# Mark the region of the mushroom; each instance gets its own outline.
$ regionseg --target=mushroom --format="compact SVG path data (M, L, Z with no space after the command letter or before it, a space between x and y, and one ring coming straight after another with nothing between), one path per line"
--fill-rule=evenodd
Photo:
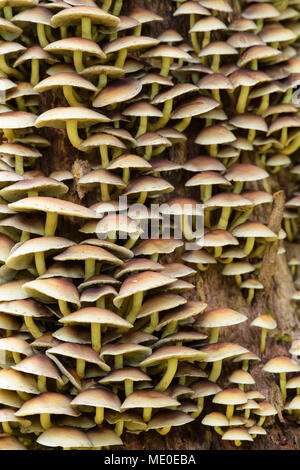
M265 346L267 334L268 330L273 330L277 327L277 323L275 319L272 316L268 315L261 315L257 317L251 322L251 326L256 326L261 328L261 343L260 348L261 352L265 352Z
M286 373L293 372L300 372L300 364L290 358L286 356L279 356L271 359L264 365L263 370L266 372L275 373L279 373L280 377L280 388L282 396L284 403L286 400Z

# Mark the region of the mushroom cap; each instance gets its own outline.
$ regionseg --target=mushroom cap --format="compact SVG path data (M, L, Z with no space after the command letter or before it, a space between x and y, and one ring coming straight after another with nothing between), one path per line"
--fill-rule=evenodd
M103 378L99 380L99 383L105 384L107 383L122 382L126 380L130 380L134 382L145 381L151 381L151 378L143 372L138 368L130 367L123 367L125 368L118 369L113 371L109 373Z
M114 80L101 90L92 103L94 107L103 107L115 103L119 103L124 101L128 101L138 95L142 89L141 83L137 80L130 78L124 78L122 79Z
M62 72L48 77L38 83L34 88L34 90L40 93L46 91L50 90L54 88L67 85L68 86L72 86L80 88L85 90L92 91L97 91L97 87L77 73L73 72Z
M205 362L212 362L222 360L228 358L232 358L241 354L249 352L247 349L237 344L226 342L221 343L216 343L210 344L201 348L201 351L205 352L208 356L206 357Z
M92 447L93 445L84 432L76 428L69 426L65 426L59 427L53 426L45 431L37 437L37 443L49 447L68 447L73 448Z
M171 115L171 119L180 119L187 118L200 115L208 112L214 109L219 106L218 102L212 98L205 96L199 96L185 103L180 105L173 111Z
M105 308L93 307L87 307L83 308L60 319L59 322L68 324L69 323L80 323L80 324L84 323L102 324L110 326L127 328L131 328L133 325L118 315Z
M212 400L213 404L214 403L229 405L236 405L243 404L247 402L247 397L245 393L241 390L238 388L233 388L229 389L226 389L216 393Z
M211 412L202 419L201 423L208 426L215 426L219 427L224 426L229 426L229 422L226 416L223 414L219 412Z
M146 389L148 390L142 390L134 392L128 396L122 404L121 409L122 410L133 408L145 408L149 407L154 408L162 408L176 406L180 404L177 400L167 395L166 393L158 392L154 390Z
M13 300L20 300L27 299L29 296L23 288L23 285L29 280L27 279L23 279L19 280L16 280L8 282L4 282L4 283L0 285L0 302L5 302ZM2 309L4 304L0 304Z
M20 450L27 450L27 449L16 437L8 435L4 434L6 435L0 435L0 450L7 450L11 451Z
M96 212L81 205L51 197L37 196L33 196L22 199L13 203L9 204L9 207L16 211L25 212L30 212L35 210L45 212L54 212L62 215L79 217L88 218L100 218Z
M194 392L195 393L194 398L204 397L214 395L222 390L221 389L216 383L215 383L208 380L200 380L202 381L197 381L192 383L190 387Z
M137 245L133 248L134 255L138 256L141 255L151 255L155 253L162 253L166 254L174 252L177 248L183 245L183 243L181 240L170 238L171 239L161 238L152 238L143 240Z
M195 419L183 411L173 410L167 410L163 411L157 413L148 423L149 429L157 429L168 426L181 426L191 422Z
M148 36L144 36L126 35L128 36L123 36L113 40L107 44L104 48L105 55L111 53L118 52L121 50L126 49L129 51L136 51L145 48L156 46L159 42L159 40Z
M39 115L35 122L35 126L38 128L45 127L52 127L60 129L64 129L66 125L66 121L76 121L79 128L86 128L91 126L100 122L108 122L111 120L109 118L98 112L84 107L78 106L74 106L72 107L61 107L50 109Z
M66 301L67 302L73 303L78 306L80 305L78 289L66 278L58 277L56 278L47 278L43 279L39 278L32 281L27 282L24 286L25 291L33 297L40 299L45 302L53 302L53 299Z
M21 299L17 300L4 301L0 305L0 311L6 313L10 315L22 316L26 316L36 318L40 318L47 317L51 316L51 312L44 306L32 299Z
M166 346L160 348L145 359L140 363L140 367L150 367L171 359L185 360L206 361L206 354L193 348L182 346Z
M116 394L108 390L101 388L94 388L85 390L80 393L71 401L71 405L102 407L112 409L116 411L120 411L121 402Z
M104 371L110 371L110 368L91 347L79 344L73 343L69 343L65 342L53 347L48 349L45 354L50 355L50 359L54 355L60 355L77 359L81 359L88 362L96 364Z
M34 114L23 111L10 111L8 112L0 113L0 124L1 128L8 129L23 129L28 128L34 126L37 118L38 117Z
M187 302L185 298L179 295L175 294L166 294L162 293L151 297L144 302L139 313L137 318L142 318L158 311L162 311L172 309L170 308L175 308L186 303Z
M44 354L36 354L24 359L17 364L11 367L21 372L47 377L60 381L62 381L58 370L54 363Z
M262 223L255 221L249 221L251 222L246 222L237 226L232 230L232 234L237 237L250 237L265 238L269 238L276 239L277 237L275 233Z
M106 33L115 32L120 22L119 18L101 9L96 6L90 6L80 5L78 6L74 6L60 11L54 15L51 19L51 26L54 28L72 25L76 25L80 23L82 18L89 18L93 24L98 25L99 30Z
M259 416L272 416L277 414L277 412L273 405L266 401L259 403L259 408L253 410L253 413Z
M12 336L9 337L1 338L0 341L0 350L2 351L6 351L17 352L26 356L30 356L34 353L30 345L24 340L20 338Z
M63 414L73 416L79 416L80 413L74 408L70 406L72 400L65 395L61 393L51 392L46 392L39 395L24 402L20 409L15 413L15 416L27 416L44 413L55 414Z
M226 440L243 441L249 441L253 442L253 439L246 429L242 428L232 428L227 431L225 431L222 437L222 440Z
M171 322L175 321L177 322L183 320L189 319L201 313L207 307L206 303L200 301L196 301L188 300L185 304L172 309L163 314L158 325L156 329L159 330L166 325Z
M68 187L63 183L48 177L41 176L37 176L37 177L26 179L25 178L7 187L3 188L0 192L0 196L9 201L12 202L22 198L26 197L28 192L33 191L37 191L39 195L54 196L58 197L68 192Z
M83 38L77 37L69 37L50 43L46 46L45 46L44 50L48 52L52 52L55 54L65 54L68 52L80 51L86 54L94 55L101 59L105 59L106 56L98 44L91 40Z
M88 431L87 434L88 439L91 441L93 447L98 447L116 445L122 445L123 443L121 439L113 430L104 428L100 428L98 427L97 429L93 429Z
M275 357L271 359L264 365L263 370L267 372L276 373L300 372L300 364L292 359L286 356L278 356L280 357Z
M247 320L247 316L244 315L232 309L226 308L218 308L207 311L203 313L198 317L196 321L196 325L200 327L206 327L210 328L228 326L238 324L243 322Z
M123 299L139 292L147 291L154 288L163 286L174 282L174 279L157 272L145 271L137 274L135 274L129 277L123 282L119 292L118 296L114 298L113 302L115 306L119 307L122 303Z
M226 30L227 28L225 24L220 20L217 18L213 16L207 16L204 18L199 19L191 28L190 27L189 33L196 32L203 32L221 30Z
M0 371L0 388L6 390L22 391L27 393L34 394L38 394L40 393L37 387L36 382L34 378L26 374L20 372L11 368L6 368L1 370Z
M57 261L84 260L92 259L101 261L109 263L116 265L122 265L123 261L118 258L107 250L103 248L97 246L85 244L71 246L61 253L53 258L53 259Z
M272 316L268 315L261 315L257 317L251 322L251 326L256 326L261 328L273 330L274 329L277 327L277 323L275 319Z
M242 370L235 370L228 378L228 379L231 383L244 384L254 384L255 382L251 375L248 372L241 369Z

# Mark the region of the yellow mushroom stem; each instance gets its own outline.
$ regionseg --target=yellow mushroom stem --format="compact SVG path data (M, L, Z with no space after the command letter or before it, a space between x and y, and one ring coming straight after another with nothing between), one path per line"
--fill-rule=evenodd
M254 297L254 289L252 288L251 287L248 291L247 301L246 299L247 305L249 305L249 307L252 303L252 301Z
M117 354L116 356L115 354L114 361L114 368L117 369L122 369L123 367L123 355L121 354Z
M42 48L46 47L49 43L46 34L45 29L45 25L40 23L38 23L37 26L37 34L40 45Z
M13 431L11 427L8 422L2 422L1 425L2 423L3 432L9 434L13 434Z
M203 203L207 201L207 200L211 198L212 192L212 185L201 185L200 188L200 197Z
M70 106L81 106L81 103L77 101L74 95L72 85L63 85L62 89L63 91L64 96Z
M16 391L19 397L24 401L26 401L30 399L31 397L31 395L25 392L17 390L18 391Z
M261 416L258 422L257 421L257 426L263 426L264 423L266 419L266 416Z
M174 320L175 321L170 321L166 326L161 336L161 338L163 338L167 336L176 332L177 330L177 328L178 322Z
M72 146L78 149L83 139L80 138L78 134L78 125L77 120L72 120L67 120L66 123L66 131L71 144L72 144Z
M244 113L247 105L247 103L250 87L248 86L241 86L241 88L237 102L236 107L236 112L237 114L241 114Z
M13 129L4 129L6 128L2 129L3 132L6 139L10 142L14 142L14 141L16 137L15 133ZM1 66L0 68L1 70Z
M235 276L235 280L238 287L240 287L242 283L242 279L241 275L237 274Z
M287 238L289 242L293 241L294 237L294 235L291 226L290 219L286 218L284 220L284 228L287 235Z
M191 417L195 419L200 415L203 410L204 404L204 397L198 397L197 402L198 410L196 411L191 413Z
M217 343L218 342L219 334L220 327L212 327L211 330L209 338L209 344Z
M12 350L12 355L14 360L16 364L20 362L21 361L21 357L20 353L13 351Z
M47 236L54 236L57 227L58 219L58 214L54 212L47 212L45 226L44 235Z
M283 402L285 403L287 395L286 388L286 374L285 372L281 372L280 375L280 389L282 394Z
M144 422L149 422L151 420L152 414L152 408L149 407L145 407L143 410L143 418Z
M97 323L92 323L91 326L91 339L92 347L95 351L99 353L101 348L101 324Z
M0 70L6 74L8 75L12 75L13 76L19 80L22 80L23 76L22 75L18 70L7 65L4 55L0 55Z
M42 333L37 326L34 321L32 317L28 316L24 316L24 321L26 326L31 334L34 338L38 338L43 335L42 334Z
M183 118L179 123L174 126L174 129L178 130L179 132L183 132L189 125L191 123L192 117L185 117L187 118Z
M143 300L143 292L138 292L133 295L133 297L132 304L129 312L126 318L126 320L133 324L134 323L139 312L140 311Z
M71 312L68 306L68 303L65 301L61 299L58 299L58 304L60 311L63 316L66 316L70 314Z
M293 153L299 148L300 144L300 134L298 134L294 140L287 146L285 148L281 150L283 154L289 155Z
M124 246L125 248L130 249L134 246L136 242L139 238L139 235L132 235L134 236L129 236L129 237Z
M266 328L262 328L261 332L261 336L260 349L262 353L265 351L266 342L267 334L267 330Z
M140 116L140 122L139 127L136 133L135 138L137 138L141 135L147 132L148 117L146 116Z
M222 367L222 360L216 360L218 361L214 361L212 367L208 380L212 382L216 382L218 379L221 373Z
M82 17L81 20L81 34L82 38L88 39L92 40L92 24L91 19L86 17Z
M51 422L51 418L49 413L41 413L40 416L40 422L43 429L46 430L50 428L51 428L52 424Z
M214 247L214 258L220 258L220 255L221 257L223 251L223 247L221 246L216 246L218 247Z
M84 279L85 281L94 275L95 273L96 260L94 259L86 259L85 262L85 275Z
M102 5L101 8L106 11L109 11L110 8L112 3L112 0L104 0Z
M247 221L252 213L253 211L253 207L250 207L252 208L246 210L241 213L237 213L229 227L229 231L231 232L235 227Z
M152 334L157 326L159 322L159 312L153 312L150 317L150 322L148 325L143 331L147 333Z
M255 243L255 237L247 237L246 243L245 244L243 250L247 257L252 251Z
M125 48L126 49L121 49L118 53L118 55L114 65L116 66L114 67L124 68L124 66L127 56L127 49Z
M218 426L214 426L214 431L215 429L216 433L222 436L224 435L224 431Z
M83 55L82 51L77 50L79 51L73 51L73 61L76 72L79 73L84 69L83 60Z
M38 375L37 384L38 390L42 393L47 392L46 377L44 376Z
M144 204L146 200L148 193L147 191L141 191L141 192L138 199L137 198L136 204Z
M186 240L191 240L195 239L195 235L194 234L191 226L189 222L189 216L182 213L180 221L181 227L181 232L184 236Z
M238 181L234 183L233 191L234 193L239 194L242 192L243 188L243 182L239 181Z
M104 407L96 407L95 417L94 420L97 425L101 425L103 423L104 417Z
M124 428L124 421L121 420L117 422L114 429L115 433L120 437L122 435Z
M239 440L235 440L234 443L236 447L238 447L242 445L242 442Z
M162 392L166 390L172 381L176 373L178 364L178 359L176 358L170 358L172 359L168 359L168 363L167 368L164 374L159 383L155 386L155 390Z
M217 224L216 229L221 229L226 230L227 228L228 223L230 215L231 215L231 207L222 207L221 214L221 215Z
M76 361L76 370L77 374L80 379L83 379L85 375L85 367L86 363L84 359L77 358Z
M20 242L22 242L27 241L30 237L30 233L26 231L22 231L21 234L20 238Z
M198 270L202 271L206 271L209 267L209 265L204 266L202 263L197 263L196 265Z
M234 405L230 404L228 406L227 404L226 411L226 416L229 421L232 417L234 413Z
M126 397L133 393L133 381L130 379L125 379L124 383L125 395Z
M154 131L162 128L165 127L168 122L169 121L173 106L173 99L170 99L165 101L162 112L164 114L153 124L149 124L149 129L150 131Z
M269 106L270 96L269 94L265 94L261 99L260 105L257 112L260 115L262 115L266 110Z
M157 253L153 253L150 258L151 260L157 262L158 260L159 254Z
M122 9L123 4L123 0L116 0L114 6L114 8L112 14L116 16L120 16L119 15Z
M248 132L248 140L251 144L254 140L256 135L256 130L254 129L250 129Z
M155 430L160 434L163 435L165 435L171 430L171 426L168 426L161 428Z
M35 265L39 276L43 275L46 271L46 267L45 260L44 252L38 252L34 254L35 260Z
M21 156L16 155L15 158L15 172L20 175L23 175L24 173L23 161L23 157Z
M3 6L3 10L4 16L7 20L10 20L13 16L13 12L12 7L8 5L9 6Z
M210 31L206 31L203 36L202 43L202 48L203 48L210 43L210 38L211 36Z

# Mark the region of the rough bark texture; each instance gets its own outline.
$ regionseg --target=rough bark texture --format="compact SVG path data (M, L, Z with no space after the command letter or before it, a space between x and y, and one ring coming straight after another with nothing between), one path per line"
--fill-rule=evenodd
M190 278L196 287L187 294L188 297L204 301L208 304L208 309L225 306L246 314L249 318L248 322L222 330L221 341L230 341L242 345L260 356L262 360L249 368L256 382L256 389L262 392L265 396L278 410L278 416L274 418L267 418L265 425L267 436L257 437L253 443L244 443L241 449L258 450L265 449L283 450L300 449L300 428L288 414L282 417L281 410L283 406L277 377L262 371L262 367L272 356L287 355L290 344L289 340L299 335L300 319L300 309L296 302L290 300L296 289L297 279L293 281L287 261L292 256L300 257L300 243L285 243L286 254L277 256L277 242L270 244L265 252L259 278L266 286L265 290L256 294L251 307L246 304L246 295L235 284L235 280L221 275L222 266L212 267L207 271ZM238 449L229 443L221 440L217 434L201 424L202 415L191 424L173 429L164 437L153 431L136 436L128 433L123 436L125 449L181 450ZM50 149L45 149L42 169L47 173L59 169L72 169L75 179L68 198L74 202L89 203L87 197L79 191L76 185L76 179L88 171L89 165L84 155L72 147L63 131L49 128L41 131L52 143ZM178 30L183 36L188 29L187 23L181 19L172 18L172 2L168 0L126 0L121 14L125 14L138 5L149 9L166 18L163 23L154 23L148 31L154 37L162 31L171 27ZM261 208L255 213L259 221L267 224L276 233L279 229L282 217L285 198L290 197L287 176L281 171L280 178L276 175L270 178L271 192L275 194L273 206L269 211ZM262 355L259 350L259 334L256 328L250 328L251 321L258 315L271 312L276 319L278 326L276 333L268 336L266 352ZM189 138L187 143L174 145L170 151L170 159L177 162L182 162L197 155L193 137L197 130L192 127L185 131ZM45 92L42 96L42 111L63 104L64 100L63 96ZM167 173L166 177L176 188L172 196L184 195L185 190L180 176L177 172L173 175ZM62 227L64 235L72 234L72 239L76 240L75 231L82 223L74 220L72 224L68 222ZM229 386L229 382L223 381L236 366L230 361L224 361L224 372L219 382L221 386ZM247 184L247 189L264 189L261 183ZM283 332L286 338L280 339L275 335ZM210 407L205 408L207 413L214 410ZM190 196L198 194L189 191ZM168 256L169 261L175 259Z

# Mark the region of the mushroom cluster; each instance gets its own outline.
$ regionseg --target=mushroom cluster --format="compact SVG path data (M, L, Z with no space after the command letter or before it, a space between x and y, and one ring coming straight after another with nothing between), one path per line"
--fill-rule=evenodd
M99 449L122 445L127 433L139 434L154 430L162 435L196 420L236 446L265 434L264 420L279 413L271 399L258 389L250 367L263 359L262 373L279 373L284 413L300 422L300 375L285 376L300 371L298 339L294 340L287 356L267 357L268 333L273 335L278 327L275 317L267 309L254 319L248 316L257 294L265 290L259 274L270 247L278 257L286 252L282 240L293 241L298 233L300 197L297 188L298 165L292 166L292 158L300 146L300 116L292 95L300 79L298 8L297 2L233 2L229 0L171 1L172 15L186 26L185 36L167 27L154 37L152 26L165 20L155 12L137 7L123 15L122 0L66 0L62 1L6 0L0 7L0 89L5 98L0 107L1 142L0 147L0 420L2 428L0 449ZM215 268L221 272L228 290L241 289L245 303L236 310L222 303L215 305L197 293L196 284L205 272ZM268 223L276 180L289 167L295 191L284 206L283 225ZM66 140L77 159L73 166L58 168L48 174L42 161L53 145L53 136ZM256 331L253 351L226 338L225 332L237 328ZM74 220L79 224L67 239L64 228ZM300 260L290 259L293 276ZM77 191L76 203L71 197Z

